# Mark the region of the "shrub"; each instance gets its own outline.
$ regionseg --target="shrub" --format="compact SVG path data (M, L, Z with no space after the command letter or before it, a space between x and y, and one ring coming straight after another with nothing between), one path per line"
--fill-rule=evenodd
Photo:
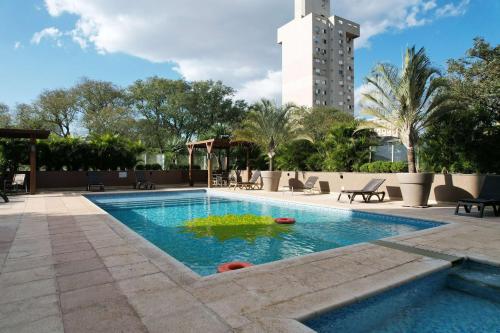
M401 162L379 161L374 161L376 162L366 163L360 166L359 169L360 172L375 173L390 173L405 172L409 169L406 162Z

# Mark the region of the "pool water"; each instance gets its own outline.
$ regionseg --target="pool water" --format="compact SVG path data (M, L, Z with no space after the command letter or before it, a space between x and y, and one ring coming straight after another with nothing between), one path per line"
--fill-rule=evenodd
M407 219L329 208L325 208L278 201L254 199L242 196L203 191L188 191L92 195L86 197L146 239L202 276L214 274L219 264L232 261L247 261L255 265L383 238L435 227L442 224L428 221ZM214 228L215 232L203 234L188 231L183 224L194 218L229 215L251 214L259 216L284 217L296 218L296 224L287 226L242 226L222 228Z
M418 280L373 297L305 321L304 324L319 332L344 332L355 333L360 332L409 333L413 332L417 333L489 333L500 332L500 268L471 263L467 263L463 266L446 270Z

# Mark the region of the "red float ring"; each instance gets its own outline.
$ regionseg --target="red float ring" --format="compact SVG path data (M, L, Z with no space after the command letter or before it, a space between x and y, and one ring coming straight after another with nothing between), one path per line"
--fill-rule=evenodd
M246 268L254 265L250 264L252 263L244 262L228 262L230 263L225 263L218 266L217 271L219 273L221 273L236 270Z
M278 224L293 224L297 221L293 218L276 218L274 221Z

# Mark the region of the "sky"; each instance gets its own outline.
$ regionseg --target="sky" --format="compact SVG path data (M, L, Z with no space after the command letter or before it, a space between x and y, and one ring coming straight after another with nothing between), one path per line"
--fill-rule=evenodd
M156 76L174 79L183 77L189 80L219 79L237 90L237 97L252 102L264 97L280 102L281 90L281 48L276 42L277 29L293 18L293 0L53 0L0 0L0 102L14 107L16 103L31 102L45 89L68 88L83 77L113 82L124 87L136 80ZM380 62L401 63L403 51L408 46L425 47L434 64L444 70L447 59L461 57L471 47L473 37L480 36L496 46L500 40L500 0L332 0L332 13L360 23L362 36L355 41L355 80L357 95L364 90L363 81L374 65Z

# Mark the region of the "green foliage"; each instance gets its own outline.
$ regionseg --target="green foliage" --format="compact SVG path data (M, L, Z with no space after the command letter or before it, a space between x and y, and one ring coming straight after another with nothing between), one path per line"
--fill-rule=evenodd
M445 111L449 97L442 92L446 84L445 80L439 79L439 71L433 67L423 48L418 51L413 47L407 49L401 70L391 64L379 64L372 70L372 76L365 80L372 90L367 93L363 94L363 113L374 116L391 126L398 131L402 142L408 150L408 156L409 172L416 172L415 159L415 148L418 142L419 134L429 126L437 121L437 115Z
M269 170L273 170L273 160L277 151L283 144L300 138L300 128L297 117L295 117L296 107L290 104L280 107L268 100L264 99L250 107L250 111L242 123L239 129L235 131L235 139L237 140L253 142L266 154L269 160Z
M71 125L73 124L77 117L78 110L77 105L77 98L73 90L57 89L55 90L46 90L39 96L35 104L35 110L39 111L39 116L43 121L43 122L48 124L55 129L55 131L59 136L66 137L70 136Z
M156 163L152 164L139 164L135 166L135 169L138 170L162 170L162 168L160 164Z
M408 166L406 162L401 162L379 161L374 161L376 162L366 163L360 166L359 169L360 172L373 173L391 173L408 172Z
M9 108L6 104L0 103L0 128L5 128L10 126L12 121Z
M447 92L456 102L456 110L440 117L440 121L434 123L429 127L422 140L421 159L422 168L430 171L470 173L474 172L491 173L500 173L500 150L498 146L500 141L500 46L492 47L482 39L476 38L472 49L468 51L465 58L448 61L448 86Z
M17 171L20 165L24 165L29 163L29 144L27 140L9 139L0 139L0 174L5 175L8 170L11 174Z
M130 169L136 165L137 161L137 156L144 151L143 145L139 142L134 142L118 136L108 135L103 135L87 140L72 137L64 138L51 137L51 139L39 141L37 145L38 151L38 165L47 169L56 171L63 170L73 171L80 170L105 170Z
M276 165L278 170L291 170L295 171L304 170L317 170L321 167L321 163L318 163L317 158L317 149L315 144L307 140L298 140L293 142L287 143L278 149L276 157Z
M260 216L248 214L246 215L239 215L230 214L221 216L210 216L203 218L196 218L185 222L182 232L192 233L197 237L201 238L206 237L215 237L220 241L224 241L237 238L246 240L248 242L253 242L260 237L277 237L281 234L292 230L293 226L276 224L271 216Z
M360 129L358 121L352 120L348 122L340 122L332 126L323 144L323 150L325 153L323 168L326 171L352 171L358 169L360 165L366 163L369 159L369 147L378 144L377 134L372 129Z

